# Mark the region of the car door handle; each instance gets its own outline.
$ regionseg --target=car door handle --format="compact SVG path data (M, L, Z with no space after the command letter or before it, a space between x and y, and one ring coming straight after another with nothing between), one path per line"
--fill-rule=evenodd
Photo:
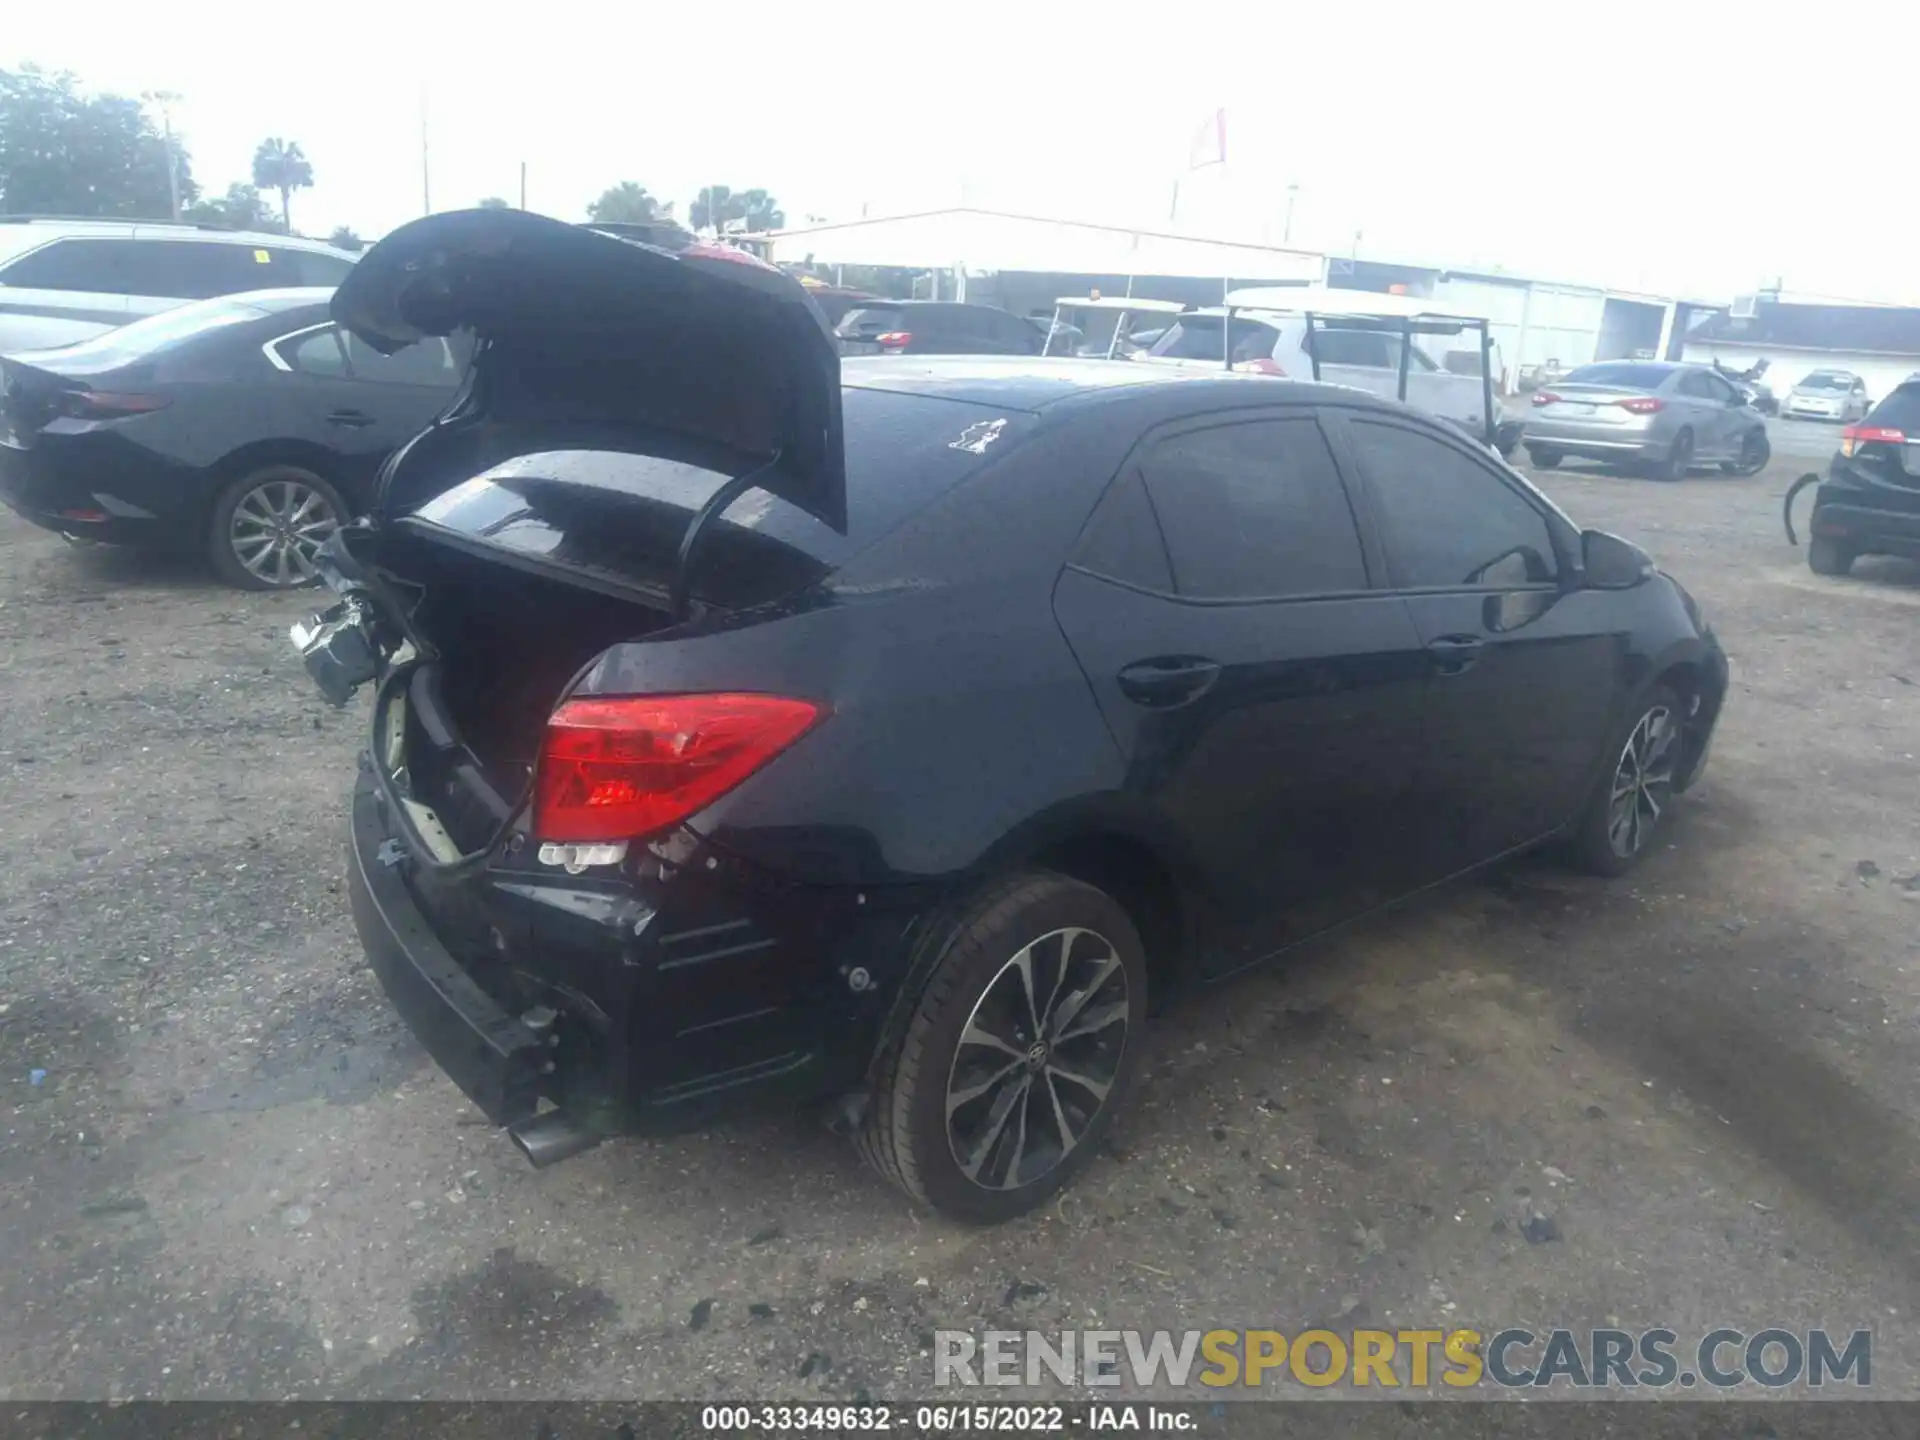
M1437 638L1428 643L1428 649L1435 659L1437 673L1444 676L1461 675L1476 663L1484 642L1480 637L1469 635L1450 635Z
M1117 682L1122 693L1136 703L1149 708L1171 708L1198 700L1217 680L1221 667L1216 661L1194 656L1161 656L1134 662L1119 670Z
M376 423L373 416L357 410L345 409L332 412L326 416L328 423L347 428L366 428Z

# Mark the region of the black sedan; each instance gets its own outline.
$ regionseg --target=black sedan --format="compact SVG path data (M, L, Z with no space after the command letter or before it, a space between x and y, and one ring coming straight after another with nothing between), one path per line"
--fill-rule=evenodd
M335 700L373 685L370 737L352 801L349 890L361 939L392 1000L453 1079L540 1164L618 1128L680 1125L755 1102L828 1100L881 1172L918 1200L968 1221L1002 1220L1037 1205L1086 1163L1137 1073L1149 997L1225 977L1424 888L1550 840L1599 873L1618 874L1646 854L1705 761L1728 682L1727 660L1691 597L1628 542L1578 527L1520 477L1452 428L1352 389L1069 359L836 360L831 340L789 279L629 248L534 216L471 211L414 222L371 250L335 298L340 323L386 351L469 324L482 336L469 402L399 458L367 517L343 529L321 558L338 603L294 629L309 670Z
M1843 429L1840 447L1817 490L1810 524L1809 565L1817 574L1845 575L1861 554L1884 554L1920 560L1920 382L1909 378L1878 403L1864 419ZM1788 496L1790 535L1792 494Z
M75 538L121 543L163 544L203 552L221 577L236 586L272 590L312 583L318 547L371 493L374 474L387 455L445 408L461 376L462 342L438 340L389 358L335 327L329 317L330 289L259 291L182 306L68 347L0 357L0 498L32 522Z

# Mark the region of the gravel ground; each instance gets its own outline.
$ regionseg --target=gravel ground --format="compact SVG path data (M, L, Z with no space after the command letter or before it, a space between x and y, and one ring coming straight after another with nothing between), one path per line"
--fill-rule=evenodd
M1816 579L1779 533L1778 495L1804 465L1786 461L1755 480L1656 485L1566 468L1543 482L1576 516L1646 543L1701 597L1731 652L1735 685L1710 769L1661 850L1630 879L1599 883L1529 860L1352 932L1169 1015L1150 1036L1149 1075L1107 1156L1045 1214L987 1233L914 1214L808 1118L762 1119L668 1141L615 1142L542 1174L531 1171L420 1054L361 963L342 893L341 829L362 714L324 708L281 638L308 600L225 593L176 562L115 550L74 551L0 513L0 1389L26 1397L907 1397L929 1393L933 1328L1380 1326L1872 1327L1877 1393L1920 1394L1911 1315L1920 1298L1919 833L1919 566L1865 561L1849 582Z

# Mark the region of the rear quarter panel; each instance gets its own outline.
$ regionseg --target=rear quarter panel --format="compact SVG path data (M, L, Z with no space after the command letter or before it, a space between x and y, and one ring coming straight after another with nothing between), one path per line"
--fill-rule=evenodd
M1109 733L1051 611L1051 591L1064 556L1136 431L1047 428L842 567L823 586L785 607L739 616L722 628L663 635L611 649L583 680L578 693L661 693L705 689L771 691L822 701L832 713L783 755L693 820L690 828L723 847L808 883L872 885L952 879L973 869L1046 813L1119 788L1124 773Z

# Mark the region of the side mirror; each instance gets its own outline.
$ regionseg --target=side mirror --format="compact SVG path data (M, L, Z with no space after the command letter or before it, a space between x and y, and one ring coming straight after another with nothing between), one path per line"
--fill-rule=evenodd
M1586 530L1581 535L1583 582L1586 588L1612 590L1630 589L1652 578L1657 571L1652 557L1638 547L1616 536L1596 530Z

